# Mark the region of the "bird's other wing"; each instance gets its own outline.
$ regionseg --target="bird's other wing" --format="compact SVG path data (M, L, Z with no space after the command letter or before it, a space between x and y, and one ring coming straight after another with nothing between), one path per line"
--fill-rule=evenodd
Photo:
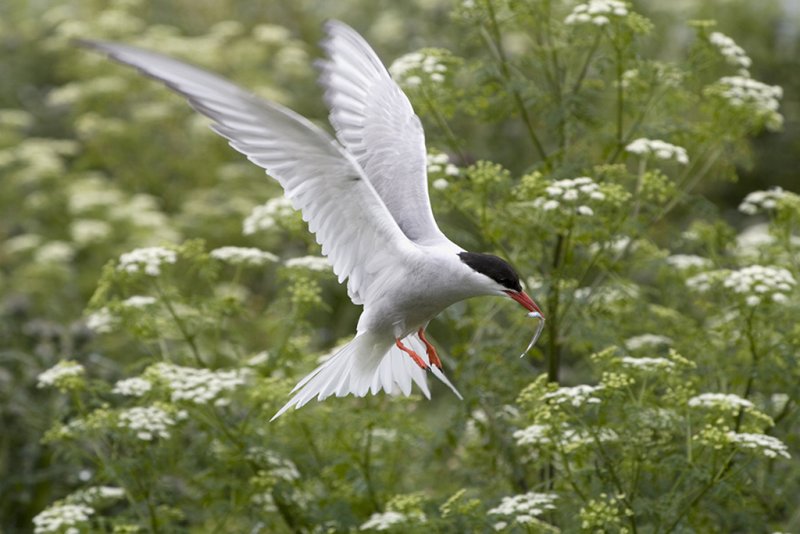
M417 247L406 238L356 161L332 137L303 117L280 105L255 96L223 78L169 57L127 45L96 41L81 41L84 45L99 51L120 62L134 67L186 97L196 110L212 119L214 130L229 140L229 144L265 170L280 183L295 209L299 209L341 282L348 278L348 293L355 304L363 304L375 283L398 256L412 253Z
M388 71L366 41L352 28L338 21L329 21L326 25L327 38L320 44L330 59L317 62L321 72L320 82L325 91L324 96L330 110L330 119L339 140L358 161L399 226L408 238L420 244L436 244L447 239L438 228L432 212L428 193L425 139L421 123L406 96L391 77Z

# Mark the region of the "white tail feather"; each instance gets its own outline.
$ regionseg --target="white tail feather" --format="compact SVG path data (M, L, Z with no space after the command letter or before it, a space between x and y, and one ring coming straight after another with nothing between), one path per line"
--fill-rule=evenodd
M300 408L314 398L320 401L332 395L340 397L350 394L363 397L369 393L376 394L381 391L391 394L411 395L412 383L416 384L425 396L430 399L426 373L406 353L401 351L392 341L364 331L342 348L300 381L291 392L296 394L270 420L274 420L292 407ZM415 333L402 340L403 344L418 354L426 363L430 364L425 347ZM431 367L433 374L453 391L460 399L464 399L439 368Z

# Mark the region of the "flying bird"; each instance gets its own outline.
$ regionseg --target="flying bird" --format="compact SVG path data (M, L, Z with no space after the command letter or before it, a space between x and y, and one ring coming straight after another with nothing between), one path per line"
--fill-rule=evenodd
M317 64L335 138L292 110L257 96L216 75L166 56L125 44L88 40L80 43L135 68L184 96L194 109L213 120L212 129L280 183L287 198L302 215L341 282L347 281L347 293L354 304L363 306L355 337L298 383L290 400L272 419L315 398L384 392L410 394L413 382L430 399L426 376L429 371L462 398L445 374L435 348L424 336L429 321L450 305L472 297L488 295L511 297L535 317L544 318L540 308L522 288L518 274L506 261L493 255L467 251L444 236L434 219L428 193L424 130L408 99L367 42L354 29L339 21L328 21L325 40L320 44L328 57Z

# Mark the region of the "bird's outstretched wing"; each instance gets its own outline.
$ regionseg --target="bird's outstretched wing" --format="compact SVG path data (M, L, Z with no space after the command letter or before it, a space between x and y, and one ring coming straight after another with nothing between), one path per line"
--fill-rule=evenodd
M354 30L345 24L337 21L329 21L326 25L327 37L321 44L330 59L318 61L321 72L320 84L325 88L325 99L330 109L330 119L339 140L358 161L399 226L408 238L420 244L435 244L448 241L437 226L432 212L428 193L425 139L422 126L409 101L366 41Z
M295 208L300 210L341 282L348 278L348 294L357 305L368 300L372 288L380 285L379 278L397 258L416 252L416 246L407 239L355 159L329 135L303 117L280 105L255 96L223 78L169 57L127 45L97 41L82 41L83 45L99 51L120 62L134 67L186 97L194 108L214 121L212 129L229 140L230 145L277 179Z

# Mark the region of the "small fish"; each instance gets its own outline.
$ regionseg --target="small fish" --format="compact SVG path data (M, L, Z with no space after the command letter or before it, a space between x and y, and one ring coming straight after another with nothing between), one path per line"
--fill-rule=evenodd
M538 312L535 311L528 313L528 317L539 319L539 321L534 335L529 344L525 350L520 356L520 358L524 357L530 350L534 346L541 334L544 328L545 322L544 317Z

